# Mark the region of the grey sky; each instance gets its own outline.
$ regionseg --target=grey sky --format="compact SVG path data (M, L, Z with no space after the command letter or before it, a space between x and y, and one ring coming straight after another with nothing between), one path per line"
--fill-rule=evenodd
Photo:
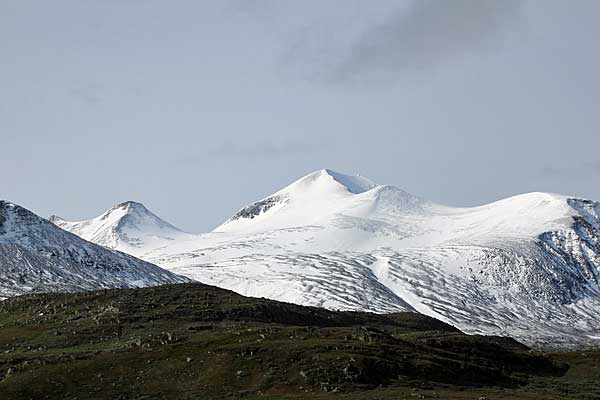
M397 185L410 192L444 204L476 205L526 191L549 191L600 199L600 54L598 50L600 1L512 1L442 0L369 2L354 0L325 1L253 0L217 1L86 0L39 1L11 0L0 2L0 167L3 172L0 196L23 205L44 216L55 213L70 219L90 218L122 200L140 200L159 215L186 230L200 232L212 228L247 203L267 195L306 173L323 167L366 176L378 182Z

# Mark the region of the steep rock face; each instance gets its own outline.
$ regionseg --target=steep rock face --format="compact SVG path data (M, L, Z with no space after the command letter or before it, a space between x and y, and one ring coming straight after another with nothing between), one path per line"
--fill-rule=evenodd
M573 218L573 224L570 229L548 232L540 235L541 246L550 258L550 267L554 273L558 272L559 284L562 284L563 292L566 296L565 303L569 303L588 296L600 296L600 204L592 201L579 199L569 199L568 203L577 213Z
M378 185L362 177L354 177L329 170L319 170L300 179L270 196L244 208L212 232L179 240L164 241L142 249L129 248L130 253L194 279L249 295L336 309L382 312L415 311L443 320L471 333L510 335L530 344L562 346L566 347L598 343L600 328L600 293L599 284L600 252L600 206L596 202L547 193L530 193L471 208L456 208L436 204L389 185Z
M229 219L228 222L243 219L252 219L259 216L275 206L280 205L285 203L285 196L274 195L260 201L247 206L242 209Z
M7 297L29 292L66 291L78 291L104 288L139 287L182 282L188 282L189 279L174 274L147 262L135 258L129 255L93 244L59 228L22 207L6 201L0 201L0 297Z

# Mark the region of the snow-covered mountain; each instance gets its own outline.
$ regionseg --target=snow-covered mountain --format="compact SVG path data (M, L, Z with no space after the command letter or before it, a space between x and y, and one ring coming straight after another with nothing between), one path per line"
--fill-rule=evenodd
M127 201L116 205L101 215L94 219L76 222L67 221L55 215L51 216L49 221L62 228L96 244L130 253L146 248L153 248L165 242L188 239L190 235L180 230L149 211L143 204L131 201Z
M138 287L185 282L190 280L143 261L129 255L88 242L73 234L61 229L24 208L10 202L0 201L0 298L31 292L77 291L106 288L129 287Z
M196 280L233 290L242 294L337 309L385 312L408 310L417 311L453 324L467 332L510 335L530 344L570 346L598 343L600 337L600 203L547 193L531 193L472 208L453 208L432 203L392 186L378 185L363 177L345 175L329 170L320 170L306 176L270 196L243 208L211 233L158 240L139 248L117 242L114 247Z

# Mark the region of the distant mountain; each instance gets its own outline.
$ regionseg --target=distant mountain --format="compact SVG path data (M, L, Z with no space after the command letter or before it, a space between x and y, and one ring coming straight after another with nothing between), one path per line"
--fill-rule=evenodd
M141 250L130 246L126 251L175 272L246 295L342 310L365 310L377 312L417 311L452 324L469 333L510 335L529 344L572 346L600 343L600 204L593 201L546 193L529 193L478 207L462 208L442 206L410 194L394 186L378 185L363 177L347 175L329 170L320 170L306 176L277 192L243 208L211 233L187 236L184 240L159 240Z
M142 250L147 247L152 248L154 244L166 241L183 240L190 235L161 219L147 209L143 204L131 201L127 201L114 206L101 215L94 219L77 222L71 222L54 215L49 220L56 225L79 236L84 239L109 248L125 251L133 249Z
M126 254L88 242L75 235L61 229L24 208L6 201L0 201L0 298L31 292L67 292L107 288L126 288L150 286L171 283L188 282L188 279Z

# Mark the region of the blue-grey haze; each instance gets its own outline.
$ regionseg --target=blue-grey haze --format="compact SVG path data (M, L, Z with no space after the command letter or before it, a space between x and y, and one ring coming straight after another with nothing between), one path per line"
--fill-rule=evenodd
M322 168L359 173L381 183L392 184L434 201L452 205L476 205L527 191L561 192L600 200L600 50L600 1L524 0L291 1L285 0L173 1L132 0L0 1L0 196L23 205L44 216L57 214L69 219L88 219L122 200L140 200L159 215L188 231L204 231L212 228L247 203L267 195L306 173Z

